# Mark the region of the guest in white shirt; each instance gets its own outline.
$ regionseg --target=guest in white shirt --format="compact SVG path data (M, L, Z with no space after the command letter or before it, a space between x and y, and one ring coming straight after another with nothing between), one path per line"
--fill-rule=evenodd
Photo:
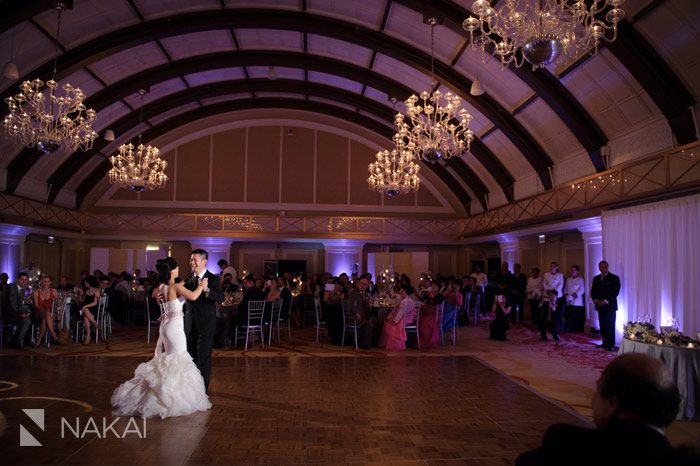
M237 275L237 271L234 267L229 265L225 259L220 259L217 263L221 270L220 276L223 278L226 274L231 274L231 283L238 285Z
M566 304L565 321L565 331L583 332L585 320L583 295L585 291L584 279L579 275L580 269L578 265L573 265L570 269L570 276L567 278L564 291Z
M471 275L474 284L473 285L472 293L475 297L475 307L479 306L478 307L481 311L482 314L486 314L488 311L485 307L485 301L484 299L485 289L488 283L488 279L479 266L475 266L474 271Z
M538 267L534 267L531 271L531 276L528 278L526 291L533 323L538 326L540 325L541 314L540 307L540 302L542 297L543 287L543 279L540 275L540 270Z

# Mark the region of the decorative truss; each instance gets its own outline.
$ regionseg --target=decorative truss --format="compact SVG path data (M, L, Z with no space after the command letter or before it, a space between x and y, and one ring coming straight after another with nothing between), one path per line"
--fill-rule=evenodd
M225 215L182 213L102 213L78 211L23 198L8 193L0 193L0 216L4 223L60 229L67 231L97 235L127 237L132 234L185 235L200 236L209 235L259 238L280 236L289 237L352 238L362 239L408 237L418 242L435 242L455 241L460 238L493 233L502 228L549 221L573 214L597 214L604 208L651 197L700 189L700 141L689 145L625 164L608 171L577 180L533 196L460 220L453 220L395 217L319 216Z

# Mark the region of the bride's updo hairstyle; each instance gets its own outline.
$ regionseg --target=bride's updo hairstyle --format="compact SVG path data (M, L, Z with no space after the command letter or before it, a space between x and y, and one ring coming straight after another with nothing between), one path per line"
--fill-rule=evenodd
M170 282L171 271L178 266L176 261L171 257L167 257L162 259L157 260L156 267L158 274L158 282L162 284L166 284Z

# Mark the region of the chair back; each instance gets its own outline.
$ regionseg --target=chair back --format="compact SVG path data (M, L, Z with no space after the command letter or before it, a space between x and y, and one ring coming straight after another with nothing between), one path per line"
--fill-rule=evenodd
M440 326L442 322L444 315L444 301L436 305L436 323Z
M248 326L261 326L264 312L265 302L264 300L254 300L248 302Z
M348 305L347 300L342 300L341 303L342 311L343 313L345 326L352 325L354 326L356 322L355 313L350 309Z
M272 304L270 321L274 323L278 321L280 317L282 306L282 301L281 299L277 299L272 301Z
M420 311L422 304L419 300L409 305L405 312L403 317L404 321L404 328L417 328Z
M321 307L320 298L316 297L315 299L314 297L314 304L316 319L317 324L322 322L321 317Z

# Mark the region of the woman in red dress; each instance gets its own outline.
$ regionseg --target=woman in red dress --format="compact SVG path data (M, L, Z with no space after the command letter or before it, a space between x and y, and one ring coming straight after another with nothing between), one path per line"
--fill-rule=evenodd
M52 311L54 299L58 299L58 294L57 290L51 287L51 277L44 275L40 279L40 287L34 291L33 298L35 307L33 314L33 320L40 323L40 328L38 337L36 341L37 346L40 345L46 333L47 329L50 332L52 344L60 344L60 341L54 330Z
M437 307L442 303L443 298L439 291L439 282L433 281L428 292L428 296L421 310L418 326L419 335L420 337L421 347L430 348L434 348L439 345L440 339L441 324L438 320L437 315Z

